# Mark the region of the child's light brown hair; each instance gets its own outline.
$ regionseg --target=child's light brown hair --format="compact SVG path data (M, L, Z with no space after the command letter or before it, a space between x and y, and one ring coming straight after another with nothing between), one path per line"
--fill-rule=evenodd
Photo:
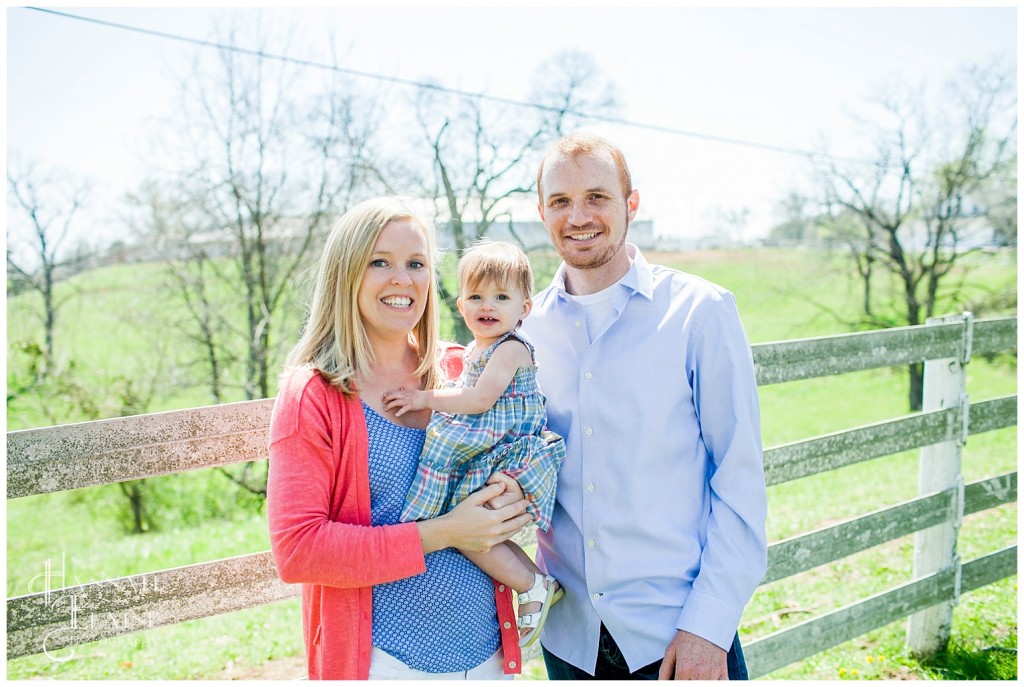
M458 265L457 274L461 295L477 288L486 281L491 281L505 289L516 288L529 299L532 295L534 278L532 268L528 258L522 249L511 243L483 239L473 244L463 252Z

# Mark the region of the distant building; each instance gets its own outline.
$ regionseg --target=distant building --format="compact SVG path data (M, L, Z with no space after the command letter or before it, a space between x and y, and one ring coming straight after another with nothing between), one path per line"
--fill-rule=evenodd
M504 200L498 209L500 213L487 230L486 237L492 240L508 241L522 245L525 250L544 249L551 248L547 231L537 215L536 195L527 194ZM443 205L435 205L433 200L427 199L413 202L422 204L416 208L424 217L433 218L437 226L439 247L445 251L454 250L455 246L447 214L438 214L445 211ZM653 250L656 245L653 220L641 216L630 224L627 240L645 250ZM465 235L475 237L478 231L478 224L473 217L463 214L463 226Z
M106 262L141 262L165 260L181 260L191 257L220 258L238 255L239 243L236 231L227 227L188 235L167 234L157 237L151 237L129 244L120 244L107 258ZM486 234L487 238L521 244L526 250L550 248L547 230L539 220L525 221L503 219L491 223ZM277 254L299 252L306 239L308 226L303 218L283 218L264 226L263 238L269 249ZM628 240L645 250L653 250L657 248L652 219L639 219L630 224ZM330 230L337 218L324 219L315 230L309 248L311 257L318 255ZM436 219L438 243L442 251L453 251L456 247L449 222L443 219ZM434 206L430 200L414 201L414 211L427 218L434 217ZM466 236L476 238L477 222L465 221L463 225ZM528 211L536 214L535 207L519 212L525 217Z
M525 250L551 248L547 231L541 221L500 221L492 224L486 233L486 237L493 240L508 241L522 245ZM653 250L656 246L652 220L637 220L630 224L627 240L643 250ZM449 223L438 223L438 246L445 251L455 250L455 244ZM464 222L464 229L467 236L477 236L477 222Z

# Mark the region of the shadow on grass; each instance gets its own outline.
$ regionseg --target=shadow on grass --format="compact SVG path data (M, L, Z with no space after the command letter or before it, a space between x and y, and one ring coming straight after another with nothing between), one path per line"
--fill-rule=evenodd
M1017 649L1013 647L989 647L980 649L951 642L946 649L927 659L921 661L921 665L937 679L948 680L1015 680L1017 676Z

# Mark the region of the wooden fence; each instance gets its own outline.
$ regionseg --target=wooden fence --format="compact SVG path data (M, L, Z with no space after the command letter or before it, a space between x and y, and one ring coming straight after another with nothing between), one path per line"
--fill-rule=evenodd
M766 449L764 457L767 484L774 485L912 449L921 448L920 496L907 502L771 544L764 585L916 532L913 581L745 644L750 677L760 676L900 619L908 618L908 642L915 651L929 651L947 640L952 610L960 594L1016 574L1016 545L964 562L956 554L956 535L963 516L1016 501L1016 471L965 485L960 472L960 453L967 436L1016 425L1016 395L968 403L964 385L966 363L974 356L1016 349L1016 317L974 321L967 313L917 326L753 345L758 384L764 385L925 361L925 408L919 413ZM273 400L261 400L7 433L7 499L11 499L266 458L267 430ZM279 582L269 551L36 593L7 599L7 659L46 652L155 627L225 613L297 596L300 587Z

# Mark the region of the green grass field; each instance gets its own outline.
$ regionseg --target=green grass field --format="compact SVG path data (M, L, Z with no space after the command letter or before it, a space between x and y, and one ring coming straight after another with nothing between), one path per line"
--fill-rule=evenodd
M252 504L234 514L208 493L228 485L210 470L166 479L158 526L144 535L127 535L115 516L119 498L112 486L18 499L7 502L7 596L39 591L38 577L48 560L58 566L62 557L69 577L85 583L268 549L265 518ZM6 662L9 679L223 679L248 676L298 677L304 673L298 602L293 600L76 647L69 661L39 655ZM1004 678L1016 676L1017 580L1015 576L964 595L955 609L951 652L935 664L923 664L909 655L904 646L905 622L896 623L769 674L768 679L935 679ZM825 309L849 315L856 306L856 290L823 256L798 252L753 250L653 257L723 285L735 292L752 343L844 332ZM158 332L138 332L141 313L161 302L162 282L154 266L123 266L80 275L77 295L68 300L58 338L78 363L82 377L106 389L115 375L149 374L146 352L160 337ZM907 414L905 371L883 369L764 387L760 390L765 447ZM746 642L911 580L912 536L759 588L745 612L739 632ZM912 452L878 459L770 488L768 531L771 542L890 505L917 495L917 454ZM1017 542L1017 506L1013 504L967 517L957 547L964 561ZM967 482L1017 469L1016 427L970 437L964 452L964 474ZM995 361L973 360L967 370L971 401L1016 393L1016 358L1004 355ZM985 264L969 282L966 304L986 293L1016 286L1014 263ZM21 297L8 300L9 343L32 336L39 330L29 314L30 303ZM157 394L147 411L207 404L200 388ZM47 424L31 404L8 403L8 429ZM524 678L544 679L543 664L533 660L526 667ZM214 506L183 503L190 498L217 501ZM948 313L963 310L966 302L949 302ZM544 267L550 274L551 257L534 256ZM9 353L9 369L19 359Z

